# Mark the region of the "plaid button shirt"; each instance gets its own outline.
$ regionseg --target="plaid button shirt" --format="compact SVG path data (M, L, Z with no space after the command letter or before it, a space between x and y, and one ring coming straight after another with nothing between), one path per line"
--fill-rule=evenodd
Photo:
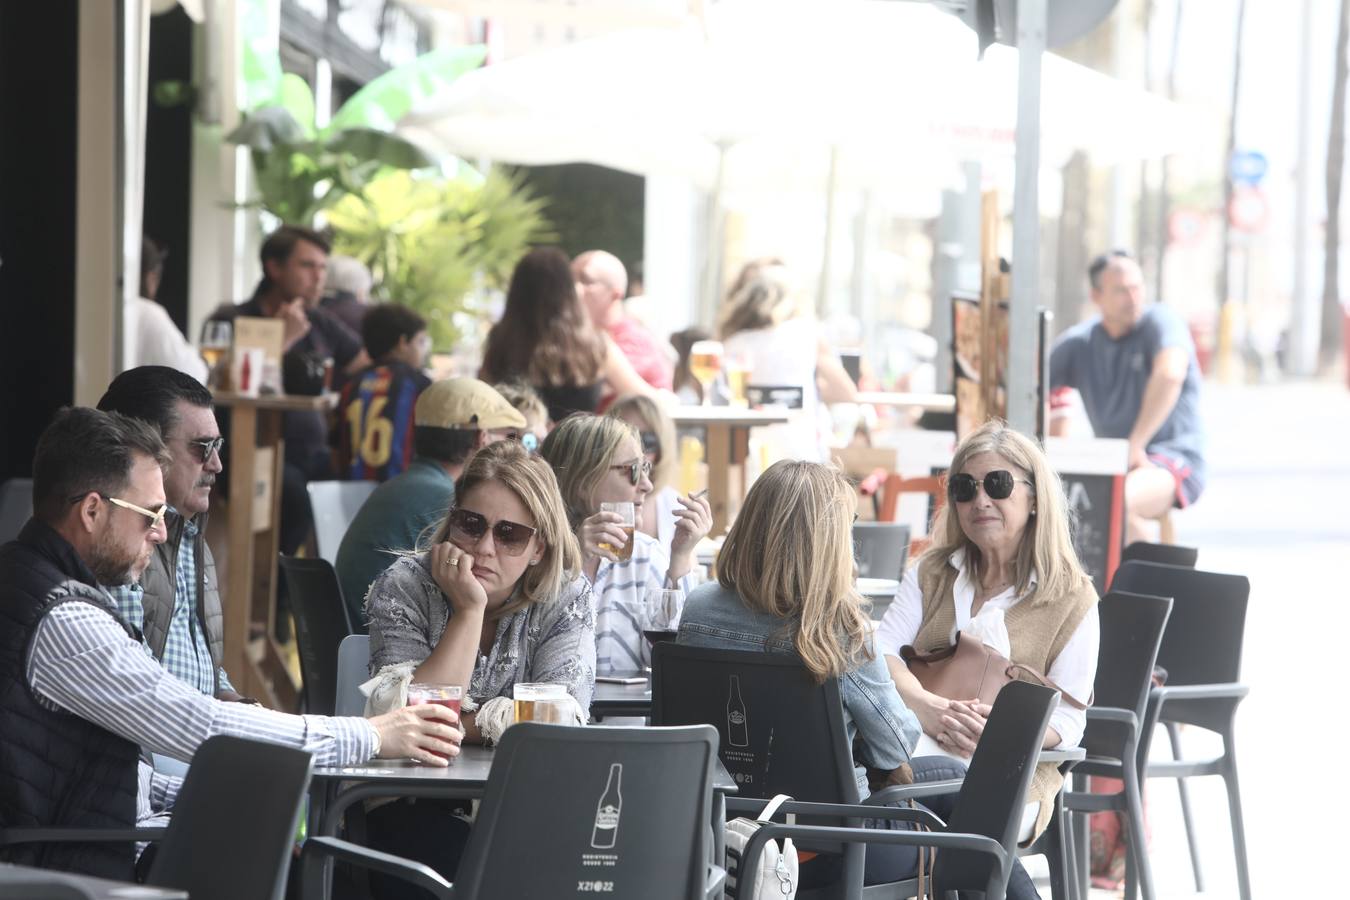
M161 663L168 672L205 695L216 696L215 669L210 652L209 640L198 617L197 566L195 545L198 528L196 520L186 520L180 542L175 569L176 587L172 617L168 629ZM107 588L116 602L119 613L131 624L143 631L144 625L143 588L138 584ZM224 691L235 691L222 667L220 671L220 688Z

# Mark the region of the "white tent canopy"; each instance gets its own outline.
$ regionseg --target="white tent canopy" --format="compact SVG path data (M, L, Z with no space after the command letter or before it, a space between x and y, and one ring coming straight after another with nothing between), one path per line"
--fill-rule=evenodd
M827 5L716 4L704 20L676 28L630 28L468 73L430 105L413 111L398 127L404 136L461 157L527 164L589 162L639 174L679 174L708 189L720 183L727 190L823 190L833 147L839 187L893 190L943 183L946 160L1012 158L1017 101L1017 50L996 45L977 61L975 35L956 19L926 5L848 1ZM1176 105L1056 56L1046 54L1043 73L1042 160L1053 166L1081 147L1101 162L1155 156L1175 150L1187 140L1189 117Z

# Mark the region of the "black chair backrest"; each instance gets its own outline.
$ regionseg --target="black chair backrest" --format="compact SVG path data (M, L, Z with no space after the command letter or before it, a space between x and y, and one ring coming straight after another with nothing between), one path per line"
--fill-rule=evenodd
M1002 843L1010 862L1015 856L1021 815L1050 716L1058 697L1058 691L1016 680L1001 688L970 763L947 827L950 832L980 834ZM934 870L935 887L940 891L984 891L991 875L992 859L984 853L946 849L938 854Z
M1130 560L1122 565L1115 574L1111 590L1162 597L1172 597L1174 602L1156 662L1168 671L1168 685L1237 683L1240 679L1241 657L1250 584L1247 577Z
M171 823L153 861L147 884L186 890L194 900L238 900L242 898L281 900L284 896L293 843L310 777L312 756L307 751L229 736L212 736L198 747L176 801Z
M1136 541L1128 545L1121 554L1121 563L1136 560L1192 568L1196 567L1199 549L1191 547Z
M508 729L497 749L483 799L455 878L455 896L541 898L572 896L580 890L616 897L641 897L645 900L691 900L702 897L711 852L712 778L718 736L710 727L667 728L575 727L523 722Z
M858 522L853 525L853 540L860 577L902 579L910 542L910 527L905 524L881 522Z
M17 537L23 526L32 514L32 479L14 478L0 483L0 545Z
M305 711L310 714L333 715L335 710L338 650L342 640L354 632L334 569L326 560L281 556L279 560L296 624L297 646L303 683L302 694Z
M801 801L855 803L860 801L843 720L843 708L837 679L818 684L795 655L703 648L666 642L653 647L652 678L652 724L670 726L704 724L716 727L719 737L719 757L739 786L739 796L765 799L781 792Z
M1094 706L1133 710L1138 721L1142 723L1158 652L1173 603L1171 597L1159 597L1111 591L1099 602L1100 632L1099 656L1094 687Z

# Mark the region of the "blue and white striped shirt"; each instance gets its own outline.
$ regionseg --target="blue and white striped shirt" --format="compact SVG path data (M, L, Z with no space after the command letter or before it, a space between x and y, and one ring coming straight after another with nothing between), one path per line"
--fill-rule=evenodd
M187 519L179 542L175 571L176 586L172 616L167 630L163 656L160 662L170 673L207 696L216 696L216 667L211 657L209 640L198 614L196 539L199 527L195 519ZM123 618L139 630L144 630L144 590L138 583L104 588L112 595ZM222 667L219 672L220 690L235 692L226 672Z
M110 596L107 610L85 602L63 602L42 619L31 642L26 673L29 686L40 703L53 710L69 712L139 745L143 751L161 754L186 762L206 738L222 733L311 751L316 765L350 765L371 759L378 735L366 719L287 715L250 704L221 702L204 696L167 672L113 619ZM180 779L154 772L143 760L139 768L138 819L144 825L171 807Z
M596 674L605 675L620 672L640 671L650 664L650 647L642 633L642 609L647 591L665 587L669 564L667 551L654 537L635 531L632 558L611 563L602 559L592 584L596 605L596 639L597 649ZM691 573L684 576L676 586L687 595L695 584Z

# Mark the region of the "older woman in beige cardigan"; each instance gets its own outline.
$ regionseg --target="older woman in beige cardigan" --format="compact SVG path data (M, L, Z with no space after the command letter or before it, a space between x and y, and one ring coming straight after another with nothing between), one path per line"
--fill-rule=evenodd
M1096 671L1099 634L1096 591L1075 555L1069 534L1067 506L1060 482L1037 444L997 420L981 427L958 445L948 477L948 501L934 521L933 544L905 578L878 631L877 640L905 705L917 715L925 736L915 753L936 750L967 759L979 741L990 707L971 698L943 697L926 691L900 658L900 647L910 645L923 654L952 646L959 630L977 636L1008 655L1011 660L1042 673L1081 705L1089 702ZM1045 829L1062 778L1054 765L1041 764L1034 779L1020 837L1027 841ZM1042 745L1049 750L1077 746L1086 723L1083 708L1062 699L1052 716Z

